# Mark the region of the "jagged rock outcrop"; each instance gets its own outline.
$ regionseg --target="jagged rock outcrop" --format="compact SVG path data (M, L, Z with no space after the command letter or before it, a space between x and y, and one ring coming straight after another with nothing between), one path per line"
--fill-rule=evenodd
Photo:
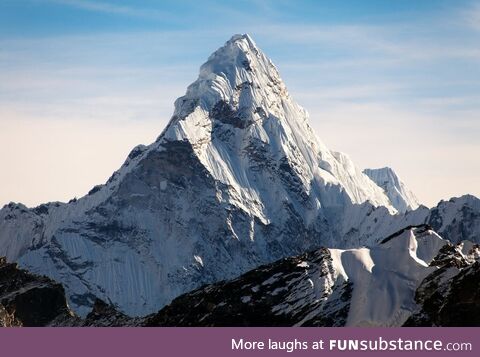
M404 326L457 326L480 326L480 262L478 261L480 248L477 244L473 245L467 242L456 246L449 244L444 246L431 264L440 268L425 278L417 290L415 298L418 307L405 323Z
M142 326L144 323L142 318L133 318L126 315L120 312L113 306L97 298L94 303L93 307L91 311L81 323L81 326L92 327L129 327Z
M32 274L0 258L0 323L4 326L89 326L105 327L126 326L402 326L477 326L480 322L480 290L478 286L480 270L480 245L469 242L454 245L442 239L426 225L408 227L382 240L377 247L344 250L323 248L265 265L248 272L235 279L207 285L178 297L158 312L142 317L129 317L112 305L96 298L93 308L83 319L75 315L68 307L62 286L48 278Z
M33 275L26 271L18 268L17 264L7 262L5 257L0 257L0 326L6 327L19 326L44 326L62 321L75 320L75 316L69 309L66 301L65 292L61 284L57 283L46 277L42 276Z
M471 195L466 195L456 198L452 198L447 201L442 201L435 207L431 209L428 218L428 222L436 231L441 232L442 236L454 243L459 243L464 240L480 243L480 199Z
M442 201L436 206L430 209L425 206L420 206L416 209L402 214L392 215L382 207L376 207L366 204L358 205L348 211L349 219L349 224L344 227L341 241L353 243L357 246L365 245L372 246L376 244L386 237L408 226L427 224L441 236L451 242L456 244L466 240L476 243L480 243L480 199L471 195L466 195L452 198L447 201ZM342 220L337 225L342 226Z

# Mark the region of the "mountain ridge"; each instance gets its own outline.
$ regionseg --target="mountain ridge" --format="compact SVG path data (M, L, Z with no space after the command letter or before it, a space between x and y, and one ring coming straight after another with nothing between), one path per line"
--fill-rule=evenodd
M386 326L477 326L480 320L478 309L479 290L477 282L480 271L480 245L469 242L454 245L438 236L427 224L407 228L383 239L380 245L372 249L361 248L346 250L322 248L260 266L234 279L203 286L176 298L161 310L146 316L132 318L118 311L110 304L96 298L91 310L85 318L77 317L67 305L63 288L58 284L45 277L36 276L0 258L0 326L92 326L103 327L126 326Z

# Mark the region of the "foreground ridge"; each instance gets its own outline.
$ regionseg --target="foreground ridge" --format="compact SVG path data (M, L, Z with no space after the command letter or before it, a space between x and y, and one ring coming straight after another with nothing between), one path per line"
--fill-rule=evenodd
M68 309L62 287L48 278L33 275L0 259L0 325L8 326L178 326L367 326L478 326L480 320L478 279L480 272L480 245L469 242L454 245L444 240L426 226L406 228L376 248L343 250L323 248L259 267L235 279L205 286L176 298L173 302L156 313L143 317L131 318L120 312L113 306L98 299L85 319L79 318ZM10 278L5 285L5 270L9 271ZM24 304L27 295L31 304Z

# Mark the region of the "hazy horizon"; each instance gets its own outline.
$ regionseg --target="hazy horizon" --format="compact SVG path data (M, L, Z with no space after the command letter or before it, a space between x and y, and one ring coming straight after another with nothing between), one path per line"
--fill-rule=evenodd
M173 111L173 103L197 77L199 67L209 56L235 33L249 33L276 65L293 98L310 113L310 121L318 136L332 150L346 152L360 168L392 167L423 204L433 207L442 199L468 194L480 196L480 141L480 76L478 44L480 40L480 5L471 1L437 1L389 3L378 1L337 3L305 1L243 1L234 6L212 1L201 3L168 1L159 5L151 1L24 0L3 2L0 6L0 179L0 206L14 200L31 206L50 201L64 201L85 195L94 185L104 183L121 165L134 145L152 143L167 124ZM204 29L204 22L208 17L209 29Z

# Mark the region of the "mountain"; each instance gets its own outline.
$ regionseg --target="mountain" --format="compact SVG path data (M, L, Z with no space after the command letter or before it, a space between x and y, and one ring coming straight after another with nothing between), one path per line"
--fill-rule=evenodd
M409 190L403 182L399 178L393 169L387 167L376 169L365 169L363 172L379 186L383 189L392 204L400 213L404 213L407 211L416 209L419 205L418 201L413 192Z
M471 195L466 195L459 197L454 197L446 201L440 201L437 206L430 209L424 206L420 206L416 209L412 211L408 211L404 214L391 215L380 207L360 207L357 214L358 219L352 229L344 234L343 239L350 242L357 239L357 247L363 244L370 245L374 245L383 238L405 227L410 226L425 224L431 225L436 232L453 243L460 243L464 240L468 240L475 243L480 243L480 199Z
M334 245L338 234L330 221L348 206L365 202L396 212L385 193L355 166L346 155L331 151L316 138L309 124L306 111L292 100L275 67L248 35L236 35L212 55L201 67L199 77L176 102L171 121L156 141L148 146L140 145L133 149L123 165L105 184L94 187L86 196L68 203L50 203L31 209L19 204L9 204L0 211L0 253L35 273L47 275L65 285L70 305L81 314L87 313L97 297L112 303L130 315L140 315L157 310L180 294L207 283L237 276L259 265L325 245Z
M293 101L272 62L265 56L248 35L235 35L201 66L198 79L188 87L185 95L176 100L173 116L165 129L154 143L135 147L120 168L102 185L95 186L86 196L68 203L52 202L31 209L21 204L11 203L0 209L0 254L35 274L45 275L64 285L69 306L80 316L86 316L100 299L123 315L142 316L156 312L180 295L205 285L237 277L262 265L324 247L345 249L377 244L378 240L406 226L431 221L457 240L457 230L476 241L480 229L478 221L480 209L473 197L435 211L424 207L400 215L387 192L356 167L346 155L330 150L317 138L309 125L307 112ZM464 220L461 224L453 218L462 216Z
M445 237L455 243L459 243L464 240L468 240L476 243L480 243L480 199L471 195L465 195L458 198L452 198L447 201L442 201L430 211L427 220L431 226Z
M78 317L68 307L62 286L45 277L34 275L0 258L0 326L198 326L432 326L478 326L480 319L478 278L480 273L480 246L467 241L455 245L441 238L427 225L406 228L382 240L376 247L344 250L322 248L256 268L232 280L218 282L179 296L158 312L142 317L131 318L99 299L95 300L93 307L85 318Z

